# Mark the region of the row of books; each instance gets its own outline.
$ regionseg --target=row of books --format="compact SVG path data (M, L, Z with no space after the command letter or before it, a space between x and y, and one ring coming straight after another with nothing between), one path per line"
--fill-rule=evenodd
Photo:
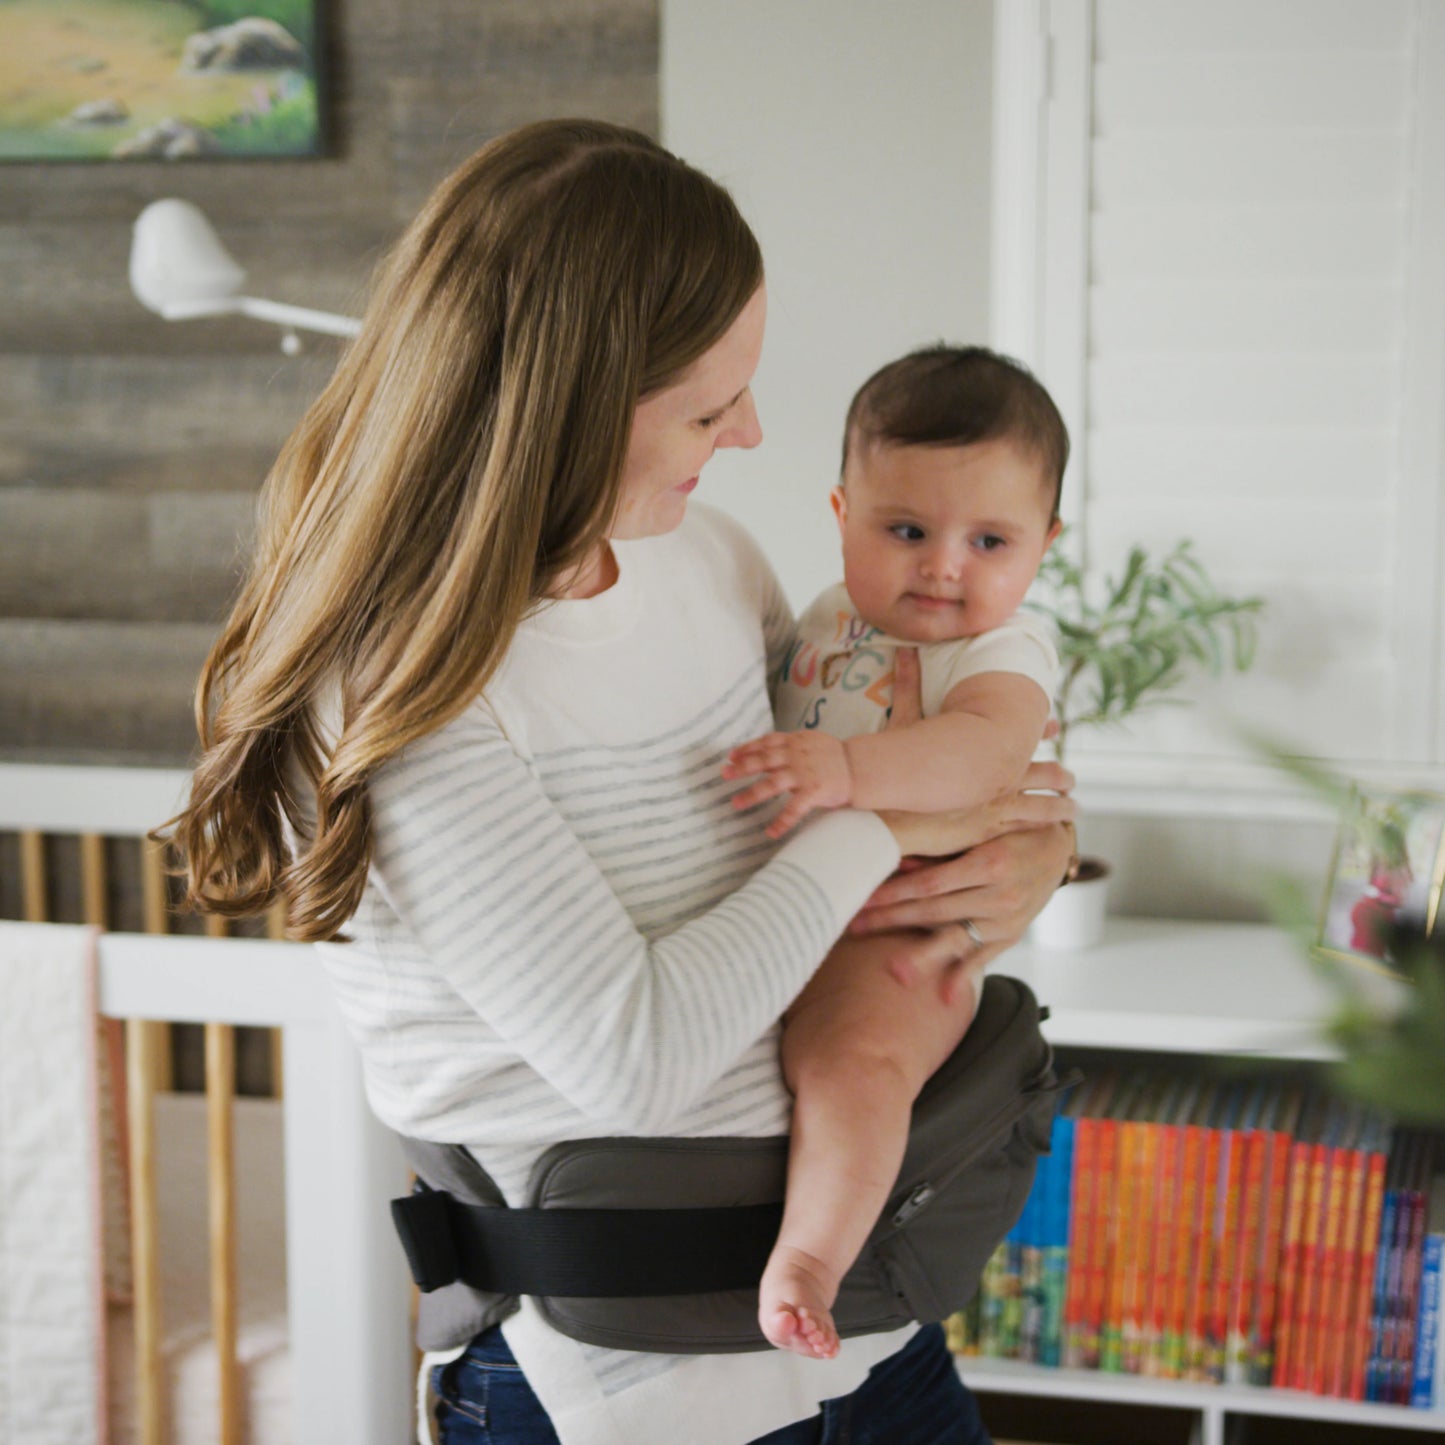
M1439 1315L1445 1231L1445 1174L1437 1175L1437 1137L1394 1127L1390 1120L1298 1081L1157 1069L1107 1070L1072 1090L1054 1124L1052 1151L1042 1161L1020 1222L991 1258L970 1308L950 1322L951 1341L958 1352L1168 1378L1291 1388L1346 1398L1445 1409L1445 1352Z

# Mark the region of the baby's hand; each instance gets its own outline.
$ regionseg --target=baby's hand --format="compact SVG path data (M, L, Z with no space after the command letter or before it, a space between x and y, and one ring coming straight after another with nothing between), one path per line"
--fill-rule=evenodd
M788 804L766 830L768 837L780 838L814 809L844 807L852 800L853 782L843 741L818 731L769 734L733 749L723 768L723 777L730 779L762 775L757 781L733 796L732 806L741 811L784 793L791 794Z

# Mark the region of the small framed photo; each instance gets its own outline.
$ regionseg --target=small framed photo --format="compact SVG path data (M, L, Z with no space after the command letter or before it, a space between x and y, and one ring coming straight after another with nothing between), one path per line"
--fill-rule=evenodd
M1322 908L1317 948L1329 956L1360 962L1395 975L1403 971L1389 951L1389 931L1396 923L1415 922L1427 937L1436 929L1445 877L1445 796L1419 792L1393 792L1355 787L1341 824Z

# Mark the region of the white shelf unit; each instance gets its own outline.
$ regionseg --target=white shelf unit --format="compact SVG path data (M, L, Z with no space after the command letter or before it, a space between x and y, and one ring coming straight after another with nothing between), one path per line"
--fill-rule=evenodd
M1103 944L1079 951L1048 951L1024 945L1004 956L996 970L1027 981L1051 1013L1044 1030L1056 1048L1327 1061L1333 1055L1321 1029L1333 1000L1294 940L1280 929L1265 925L1112 918ZM960 1361L961 1374L975 1391L1029 1398L1168 1408L1194 1412L1191 1445L1227 1445L1234 1422L1270 1417L1361 1426L1360 1445L1400 1432L1434 1431L1445 1439L1445 1411L1353 1402L1283 1389L1207 1385L1103 1372L1042 1367L1005 1360L969 1356ZM1361 985L1386 1002L1399 986L1382 975L1361 972Z

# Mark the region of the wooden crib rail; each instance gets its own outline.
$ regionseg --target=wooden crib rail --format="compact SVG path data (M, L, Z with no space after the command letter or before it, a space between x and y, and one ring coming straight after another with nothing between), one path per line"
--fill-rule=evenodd
M357 1054L343 1026L313 948L259 940L114 933L100 938L100 1007L108 1017L280 1028L288 1086L284 1098L288 1303L295 1441L344 1440L373 1445L409 1438L412 1390L409 1333L409 1281L385 1202L406 1189L407 1173L397 1140L376 1121L365 1102Z
M408 1323L410 1288L384 1203L407 1186L397 1141L375 1123L365 1105L354 1051L339 1025L326 983L311 948L227 937L225 920L207 920L207 937L170 935L171 913L161 850L142 841L140 880L144 934L104 933L100 943L102 1012L125 1032L138 1406L142 1445L165 1445L167 1437L156 1225L154 1095L170 1085L170 1023L202 1024L205 1043L212 1332L217 1353L221 1445L239 1445L241 1421L237 1342L233 1137L236 1026L272 1029L272 1083L278 1096L283 1075L298 1082L284 1099L289 1321L296 1440L390 1441L406 1437L410 1410ZM189 781L184 771L0 764L0 830L18 834L22 907L27 921L48 922L47 837L77 836L84 921L108 928L106 838L137 839L176 811ZM282 920L271 917L266 932L278 940Z

